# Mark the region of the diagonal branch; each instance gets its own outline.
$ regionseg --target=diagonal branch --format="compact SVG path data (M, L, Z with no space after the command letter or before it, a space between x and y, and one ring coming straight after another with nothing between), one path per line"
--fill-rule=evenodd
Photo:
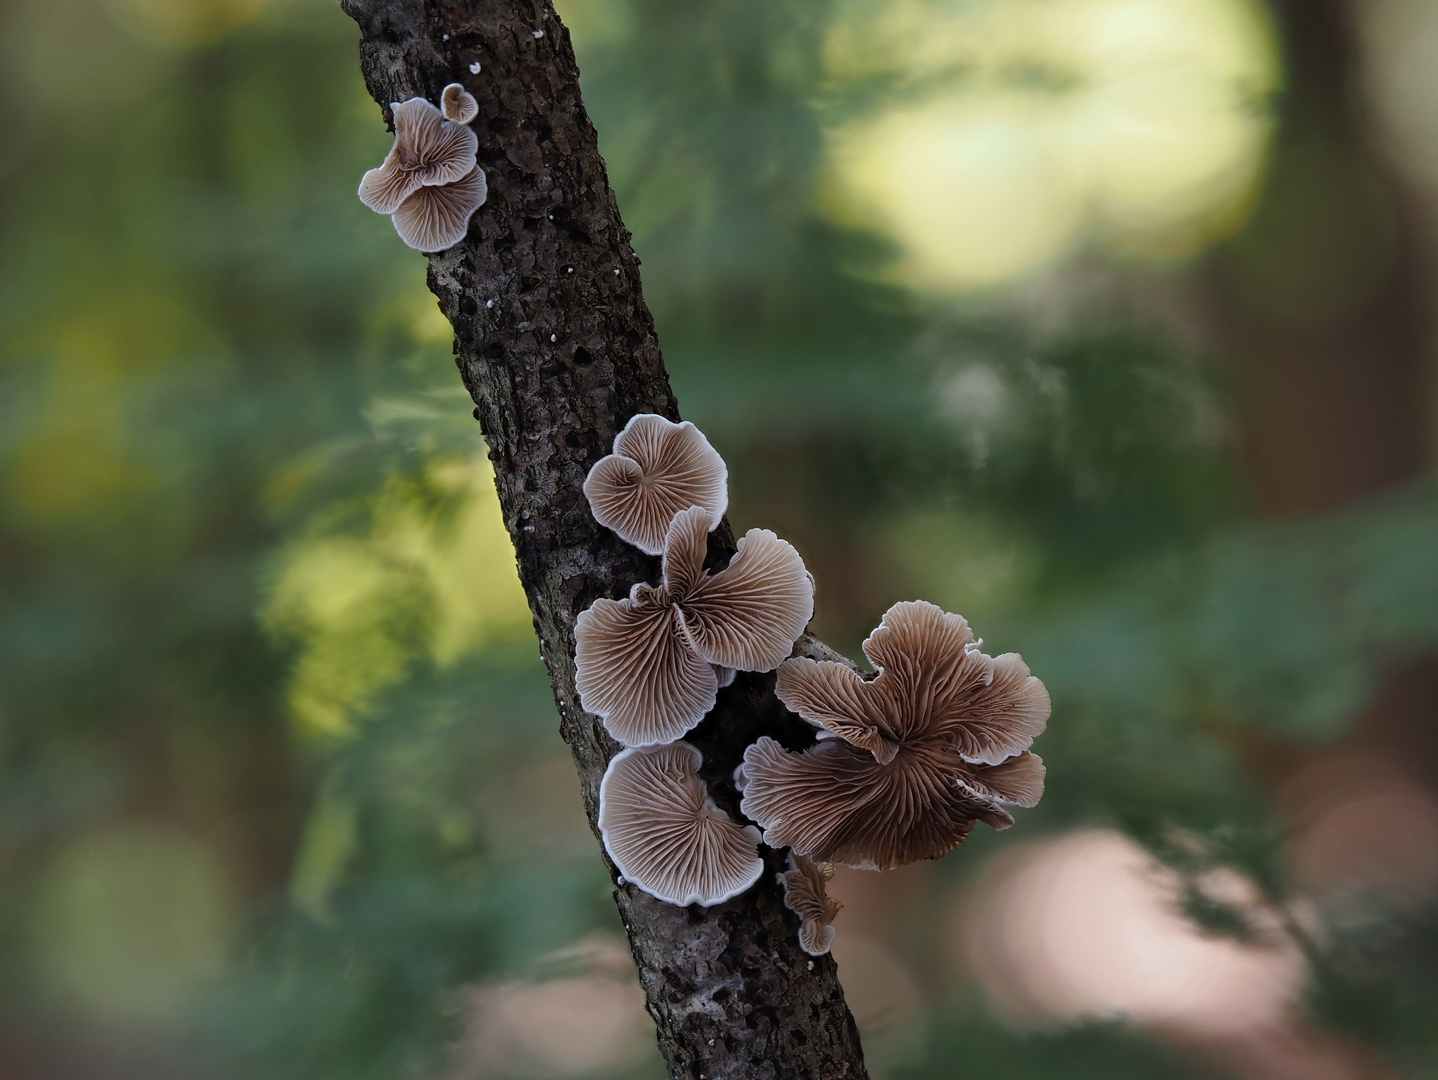
M369 89L391 122L390 103L418 95L435 102L446 83L461 81L479 101L479 159L489 181L489 196L460 245L430 258L428 282L455 331L456 358L489 446L502 506L561 717L560 733L572 749L593 828L600 778L618 746L577 701L573 658L575 617L598 597L624 597L632 583L657 579L658 561L623 543L594 521L582 491L584 477L631 415L643 411L679 418L629 241L580 94L572 43L548 0L341 0L362 31L361 64ZM768 872L749 893L711 909L679 908L656 901L627 884L614 890L670 1074L695 1080L866 1078L857 1029L845 1004L832 957L810 958L797 947L798 918L784 908L775 874L784 868L779 854L765 850ZM812 739L807 725L784 710L772 693L774 676L741 674L690 738L705 754L704 776L717 802L738 816L732 773L747 746L764 732L797 749ZM711 539L711 560L733 554L734 538L726 521ZM830 650L806 636L799 650L815 657L836 658Z

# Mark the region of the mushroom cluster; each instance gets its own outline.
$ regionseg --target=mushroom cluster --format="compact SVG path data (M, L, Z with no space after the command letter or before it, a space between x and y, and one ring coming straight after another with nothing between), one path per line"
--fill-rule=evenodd
M626 600L599 599L578 617L576 628L576 681L582 707L600 717L609 733L626 748L660 745L682 738L714 707L718 688L731 682L735 671L771 671L786 659L813 614L813 582L796 550L769 530L752 529L739 541L729 566L716 572L704 571L709 533L721 522L727 502L727 471L719 455L692 423L673 423L652 413L633 417L615 440L614 452L596 463L583 486L596 518L627 541L651 554L663 554L660 585L635 584Z
M749 747L736 774L742 812L760 825L769 846L789 846L797 854L863 869L885 870L913 861L942 857L966 838L979 820L1002 830L1013 823L1009 808L1035 806L1043 791L1044 763L1027 748L1046 725L1050 709L1048 692L1017 654L986 656L964 618L920 601L894 604L862 647L878 674L869 680L844 663L797 658L784 662L776 677L776 693L784 705L820 730L816 744L792 754L766 735Z
M357 192L365 205L382 214L391 215L397 232L406 245L424 252L439 252L461 241L468 230L470 218L488 197L485 173L477 163L477 137L469 125L479 113L476 99L457 82L444 87L439 108L420 96L392 104L396 140L381 166L366 173Z
M632 418L583 485L596 520L642 550L662 557L660 584L637 583L624 600L598 599L576 622L576 683L581 702L626 749L611 761L601 786L599 830L623 880L670 904L713 906L749 888L763 873L757 843L790 850L787 871L778 875L787 907L798 915L800 948L814 957L830 951L839 906L825 891L836 864L879 871L949 853L982 821L1000 830L1013 824L1012 808L1035 806L1043 793L1045 765L1029 748L1050 717L1049 693L1016 653L988 656L963 617L922 601L895 603L862 646L875 674L867 677L849 663L789 656L813 612L813 581L793 547L765 529L749 530L724 568L705 570L709 534L721 521L727 505L727 471L721 457L694 426L645 413ZM703 754L682 739L715 705L717 693L739 671L776 671L775 692L781 702L817 730L814 745L794 753L767 735L750 745L734 775L742 814L759 826L738 824L714 803L699 775Z
M678 741L714 707L718 691L740 671L772 671L789 656L813 612L813 581L794 547L765 529L749 530L724 569L705 570L709 534L721 522L727 503L727 470L722 459L694 425L640 413L616 436L614 451L593 466L583 487L596 519L625 541L662 558L660 584L636 583L624 600L598 599L578 617L576 625L576 685L583 708L599 717L610 734L627 749L611 761L602 784L599 826L607 850L626 880L659 899L678 904L715 905L750 887L761 873L757 828L739 826L710 800L697 772L704 761L698 748Z

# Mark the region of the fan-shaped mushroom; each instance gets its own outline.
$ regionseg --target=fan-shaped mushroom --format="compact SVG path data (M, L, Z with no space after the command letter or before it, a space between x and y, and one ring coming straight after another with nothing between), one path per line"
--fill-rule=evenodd
M748 749L736 777L744 793L740 808L764 829L766 842L812 857L862 868L885 869L920 859L940 857L967 837L977 819L1002 829L1012 823L1007 807L1035 805L1043 793L1043 763L1026 749L1046 725L1049 709L1048 693L1015 653L993 658L982 653L963 619L921 601L896 604L862 647L880 673L870 681L841 663L789 659L779 669L775 690L785 705L822 730L818 744L801 753L790 753L765 736Z
M478 102L460 83L450 83L443 89L441 97L441 107L445 118L455 124L466 125L472 122L478 114Z
M615 439L613 453L599 460L589 472L583 487L597 521L651 556L663 553L667 529L676 514L694 505L705 508L709 531L718 526L727 506L727 469L721 457L691 422L674 423L655 414L635 414Z
M701 752L689 743L677 742L649 749L624 750L611 761L601 783L598 822L605 848L625 879L656 898L677 905L716 905L753 886L764 869L757 852L758 829L737 824L712 801L697 773L703 761Z
M659 587L637 584L625 600L600 599L579 616L576 627L576 683L584 709L601 717L610 733L625 746L649 746L673 741L695 726L715 704L721 669L771 671L787 657L813 612L813 582L794 548L767 530L753 529L740 540L730 565L715 574L703 571L710 517L705 507L695 506L673 516L664 545L663 582Z
M487 198L487 185L484 171L477 166L459 181L442 186L422 186L406 198L393 215L393 222L400 237L410 247L426 253L445 250L462 240L468 231L470 219Z
M366 173L359 188L359 198L377 213L394 214L411 195L423 187L450 185L465 179L476 169L477 137L469 127L447 121L439 108L422 98L415 97L392 105L395 128L395 143L381 166Z
M778 874L777 879L783 888L785 905L801 917L799 940L801 948L811 956L820 956L830 951L835 935L832 923L843 904L829 898L826 891L827 883L834 876L834 865L816 861L790 852L787 872Z

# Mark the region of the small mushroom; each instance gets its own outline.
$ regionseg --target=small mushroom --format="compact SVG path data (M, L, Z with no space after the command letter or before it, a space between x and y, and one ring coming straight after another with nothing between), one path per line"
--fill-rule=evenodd
M813 613L813 583L796 549L767 530L753 529L740 539L728 567L714 574L703 571L710 517L706 508L695 506L675 515L665 538L661 586L636 585L626 600L599 599L578 617L576 628L576 684L584 709L599 716L612 736L626 746L647 746L671 742L693 728L715 704L723 670L770 671L786 659Z
M749 747L735 777L743 792L741 810L763 828L766 842L814 858L866 869L884 869L945 854L968 836L978 819L1002 830L1013 823L1008 807L1036 805L1043 792L1044 763L1026 749L1045 725L1049 711L1048 693L1015 653L993 658L982 653L963 619L922 602L896 604L864 645L865 654L881 670L871 681L839 663L792 659L780 666L775 692L788 707L822 730L818 744L800 753L790 753L768 736Z
M469 127L447 121L439 108L422 98L415 97L392 105L396 140L381 166L366 173L359 188L359 198L377 213L394 214L411 195L423 187L451 185L469 178L477 165L477 137ZM482 173L479 182L482 190Z
M470 219L487 198L487 185L484 171L477 166L468 174L457 182L441 186L423 186L414 191L393 213L393 223L401 239L410 247L423 252L435 252L445 250L462 240L468 232Z
M776 876L784 891L784 904L802 918L799 939L800 947L811 956L820 956L830 951L835 935L832 923L842 906L841 902L828 898L826 890L827 884L834 876L835 868L831 863L819 862L790 852L787 871Z
M636 414L614 440L613 453L599 460L589 472L583 487L597 521L651 556L663 553L667 528L676 514L694 505L706 509L709 530L717 527L727 507L727 470L723 460L692 422L675 423L655 414Z
M671 904L713 906L741 893L757 882L764 869L757 852L758 829L737 824L712 801L698 773L704 757L692 744L677 742L649 749L628 749L611 760L601 783L598 823L605 848L625 880L656 898Z
M467 125L475 119L478 113L478 102L460 83L450 83L443 89L441 99L442 112L445 118L455 124Z

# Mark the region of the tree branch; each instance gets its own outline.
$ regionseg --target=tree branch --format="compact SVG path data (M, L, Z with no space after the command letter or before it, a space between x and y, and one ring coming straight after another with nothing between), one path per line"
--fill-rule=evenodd
M435 102L446 83L462 82L479 101L479 156L490 190L463 243L430 259L428 283L454 328L458 365L490 449L501 503L561 717L560 731L576 761L592 829L603 770L619 747L577 701L573 656L575 616L599 597L622 598L634 582L657 580L658 564L595 523L581 489L584 477L631 415L646 411L679 418L630 245L580 93L570 37L547 0L341 0L362 31L361 64L369 89L391 123L390 103L418 95ZM764 848L768 873L745 895L713 908L680 908L654 900L629 884L613 890L671 1075L694 1080L866 1078L856 1026L845 1004L832 957L810 958L797 945L798 918L784 908L775 877L782 858ZM810 730L773 697L773 676L741 674L690 738L705 755L704 776L718 804L739 816L732 774L746 747L764 732L797 749L813 740ZM711 538L710 559L718 563L734 553L734 538L726 520ZM836 655L806 636L800 651L831 659Z

